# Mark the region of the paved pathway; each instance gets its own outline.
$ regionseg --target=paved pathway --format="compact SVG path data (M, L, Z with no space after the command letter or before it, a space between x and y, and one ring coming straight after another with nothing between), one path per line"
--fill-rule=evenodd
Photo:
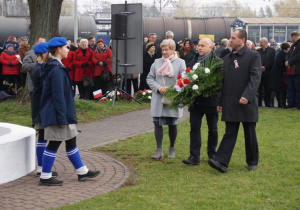
M90 123L78 125L78 129L82 131L77 138L78 145L83 162L90 170L100 170L101 174L97 178L89 179L85 182L78 182L76 173L73 167L69 161L65 153L62 145L58 153L53 170L58 172L59 176L58 179L64 181L64 185L59 187L46 187L38 186L39 178L35 177L35 172L19 179L5 184L0 185L0 210L13 209L43 209L59 207L59 206L73 203L98 195L112 191L122 186L129 176L129 170L124 164L106 155L90 151L91 148L99 146L151 131L153 131L153 124L151 121L150 110L140 110L108 118ZM186 109L183 118L180 119L181 122L189 117Z

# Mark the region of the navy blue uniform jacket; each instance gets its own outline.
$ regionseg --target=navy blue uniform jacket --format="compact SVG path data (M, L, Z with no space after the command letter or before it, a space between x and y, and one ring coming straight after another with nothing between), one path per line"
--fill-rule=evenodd
M43 90L41 100L41 114L42 126L45 127L51 125L60 125L77 124L77 119L75 107L74 98L71 82L69 75L65 67L56 59L51 58L48 63L43 66L41 73L41 77L43 80Z

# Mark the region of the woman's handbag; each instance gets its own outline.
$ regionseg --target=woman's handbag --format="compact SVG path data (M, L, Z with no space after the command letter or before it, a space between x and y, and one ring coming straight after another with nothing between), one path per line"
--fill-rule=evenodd
M103 82L111 82L112 80L112 75L108 68L106 68L102 73L101 77L100 75L100 80Z
M94 82L92 74L90 69L89 68L90 72L90 77L86 77L85 75L87 68L85 68L83 78L83 86L86 87L92 87L94 86Z
M164 94L163 96L161 102L163 105L167 105L171 104L170 98L169 100ZM162 78L164 86L165 86L165 80L163 76L162 77Z

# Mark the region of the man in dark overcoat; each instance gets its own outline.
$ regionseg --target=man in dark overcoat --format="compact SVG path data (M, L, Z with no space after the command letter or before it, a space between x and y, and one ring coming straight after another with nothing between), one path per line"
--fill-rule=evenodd
M244 130L246 154L246 161L248 165L248 170L253 170L257 169L258 159L258 146L255 127L258 120L258 110L257 91L260 83L261 75L261 60L258 52L248 49L246 45L247 35L246 30L238 29L231 34L230 44L234 51L226 56L224 62L224 69L225 71L223 85L219 102L218 111L222 111L222 121L225 121L226 125L225 133L214 159L209 159L209 165L221 172L226 172L228 167L237 138L240 122L242 122Z
M257 50L259 53L261 57L262 67L262 75L260 84L258 92L259 93L258 104L260 106L262 106L262 98L264 98L265 106L268 107L274 107L274 98L275 97L271 98L271 91L269 88L270 73L272 69L275 57L275 50L271 47L268 46L268 42L267 38L264 37L260 39L260 49Z
M202 119L205 114L206 118L208 129L207 154L209 158L214 158L218 141L218 131L217 127L218 121L218 114L217 107L219 99L218 95L207 97L200 95L195 100L192 106L189 107L190 117L190 156L186 159L182 160L183 163L190 165L199 165L200 161L201 135L201 130ZM212 50L214 44L212 40L208 38L204 38L199 41L198 46L198 55L196 55L195 59L191 61L189 67L193 68L196 63L199 63L201 67L206 67L204 66L209 64L213 60L222 61ZM222 71L222 64L220 61L220 65L217 67L216 71Z

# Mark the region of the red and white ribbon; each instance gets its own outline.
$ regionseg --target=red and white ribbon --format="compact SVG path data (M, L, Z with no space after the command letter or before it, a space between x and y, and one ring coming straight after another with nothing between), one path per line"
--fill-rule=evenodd
M235 68L239 68L238 61L236 60L234 60Z

